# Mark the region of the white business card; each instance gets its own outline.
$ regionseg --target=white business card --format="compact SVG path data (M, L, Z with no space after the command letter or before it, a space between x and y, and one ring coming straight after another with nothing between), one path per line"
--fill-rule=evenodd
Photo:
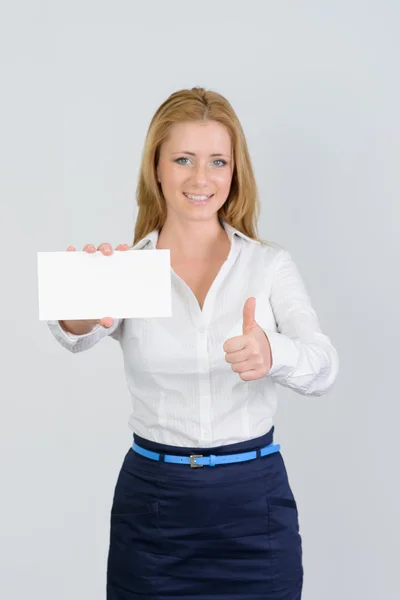
M120 318L133 318L168 317L172 316L170 249L136 250L132 249L125 251L114 250L112 255L106 256L99 251L92 253L84 251L37 252L39 320L65 320L98 319L105 317Z

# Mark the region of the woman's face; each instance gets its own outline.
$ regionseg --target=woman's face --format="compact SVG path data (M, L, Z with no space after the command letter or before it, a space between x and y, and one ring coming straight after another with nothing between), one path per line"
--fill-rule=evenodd
M225 202L229 194L234 166L230 136L226 128L221 124L215 121L191 122L179 123L172 126L169 137L161 145L157 174L167 206L168 214L175 213L186 218L197 219L209 218L216 213Z

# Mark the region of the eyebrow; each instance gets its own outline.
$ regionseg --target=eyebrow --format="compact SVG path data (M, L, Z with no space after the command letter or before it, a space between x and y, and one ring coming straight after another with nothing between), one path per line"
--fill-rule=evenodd
M183 151L179 152L175 152L171 154L188 154L192 156L196 156L196 154L192 152L186 151ZM223 156L225 156L231 158L230 155L227 155L219 153L214 153L209 155L212 157Z

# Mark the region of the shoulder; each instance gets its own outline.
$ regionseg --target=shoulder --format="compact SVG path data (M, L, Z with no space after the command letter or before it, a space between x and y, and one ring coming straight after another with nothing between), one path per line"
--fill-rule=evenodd
M262 239L258 241L252 240L245 243L246 251L250 253L254 256L263 261L266 266L270 266L278 261L283 257L289 254L286 248L274 241L270 240L264 240Z

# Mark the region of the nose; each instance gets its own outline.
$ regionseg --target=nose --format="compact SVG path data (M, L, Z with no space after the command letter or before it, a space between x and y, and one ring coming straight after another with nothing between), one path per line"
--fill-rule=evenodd
M207 170L206 166L199 163L195 168L193 176L193 180L195 184L199 187L203 187L208 185L208 181Z

